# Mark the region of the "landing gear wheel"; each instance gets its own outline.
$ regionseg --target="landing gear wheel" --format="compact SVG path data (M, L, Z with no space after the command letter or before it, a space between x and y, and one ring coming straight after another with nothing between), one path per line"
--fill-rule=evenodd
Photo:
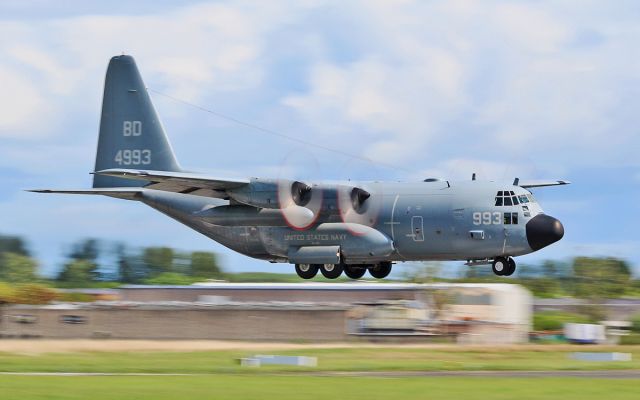
M344 268L343 264L320 264L319 267L320 271L325 278L330 279L335 279L339 277L342 273Z
M344 268L344 272L346 276L352 279L359 279L363 277L367 270L367 266L365 265L345 265Z
M508 259L508 266L507 270L503 273L503 276L509 276L513 274L515 272L516 268L516 264L514 259L510 257Z
M392 266L391 262L384 262L377 264L369 268L369 272L371 276L378 279L382 279L386 277L390 274L392 267Z
M509 262L507 258L503 257L496 257L493 262L492 265L492 269L495 275L502 276L504 276L509 270Z
M318 265L314 264L295 264L295 270L298 276L303 279L311 279L316 276L316 275L318 271Z

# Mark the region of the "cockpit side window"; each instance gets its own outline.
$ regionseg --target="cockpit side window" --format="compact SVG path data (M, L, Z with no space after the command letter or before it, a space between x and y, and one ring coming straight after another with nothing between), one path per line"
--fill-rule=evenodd
M512 198L510 197L504 197L504 205L506 206L510 206L514 205L512 203Z

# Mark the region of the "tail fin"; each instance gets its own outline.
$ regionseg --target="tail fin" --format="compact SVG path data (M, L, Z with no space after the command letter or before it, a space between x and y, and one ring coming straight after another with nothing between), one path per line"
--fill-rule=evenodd
M126 168L177 172L181 170L144 84L133 57L126 55L112 57L106 74L99 137L95 167L95 171L113 168ZM95 174L93 184L93 188L144 186L145 182Z

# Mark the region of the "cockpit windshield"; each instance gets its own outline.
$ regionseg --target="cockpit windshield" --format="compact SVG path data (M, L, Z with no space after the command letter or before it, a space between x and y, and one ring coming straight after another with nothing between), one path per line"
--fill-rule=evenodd
M530 193L517 195L512 191L498 191L495 198L495 206L511 206L521 204L525 204L536 201Z

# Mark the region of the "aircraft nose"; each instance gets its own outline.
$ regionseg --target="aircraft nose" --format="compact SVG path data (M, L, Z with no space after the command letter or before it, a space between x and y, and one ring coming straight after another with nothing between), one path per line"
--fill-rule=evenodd
M538 214L526 223L526 234L528 243L532 250L536 251L560 240L564 234L564 228L561 222L557 219L544 214Z

